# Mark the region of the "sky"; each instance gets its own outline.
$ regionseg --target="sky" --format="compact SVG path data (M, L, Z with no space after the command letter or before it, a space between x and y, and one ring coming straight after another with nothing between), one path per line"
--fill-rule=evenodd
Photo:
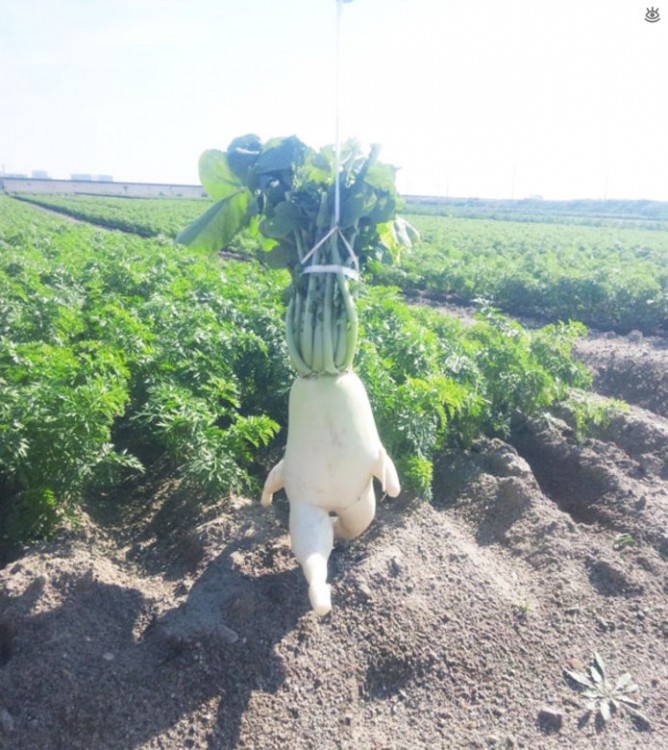
M668 3L652 6L641 0L355 0L337 5L337 0L0 0L0 171L26 173L43 169L53 178L69 178L72 173L109 174L116 180L198 184L198 155L207 148L226 149L233 137L252 132L264 139L295 134L315 148L334 142L337 106L336 85L337 13L340 9L340 83L338 106L341 137L382 144L381 159L398 167L398 187L403 194L520 198L539 195L547 199L612 198L668 200ZM644 19L650 7L658 7L660 21L650 23Z

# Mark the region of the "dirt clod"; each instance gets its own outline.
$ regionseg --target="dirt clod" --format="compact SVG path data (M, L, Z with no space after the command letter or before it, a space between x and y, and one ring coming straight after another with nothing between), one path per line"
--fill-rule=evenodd
M551 708L541 708L538 714L538 723L541 730L542 731L547 734L554 734L560 731L563 725L563 714L560 712Z

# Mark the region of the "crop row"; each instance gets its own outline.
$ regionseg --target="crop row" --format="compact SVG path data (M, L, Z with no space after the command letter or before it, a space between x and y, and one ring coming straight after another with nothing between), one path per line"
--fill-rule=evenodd
M85 493L146 470L174 473L198 498L219 498L236 491L252 491L285 442L288 391L293 378L284 341L283 290L288 281L287 272L263 270L258 263L223 262L218 258L194 254L166 240L144 239L67 222L0 195L0 530L5 542L44 535L68 512L74 511ZM401 303L392 291L379 287L361 290L359 309L363 336L356 367L367 387L385 445L396 461L406 489L430 497L432 461L445 443L469 443L478 433L500 434L508 429L513 414L541 412L573 386L587 386L588 376L570 357L571 342L583 331L576 325L557 325L530 332L491 311L470 327L428 309L412 309Z
M415 215L408 217L421 232L422 242L413 253L404 255L399 267L375 267L376 282L396 285L406 291L420 291L451 297L466 302L482 297L506 312L532 315L553 320L577 320L605 330L614 329L625 332L635 328L649 333L668 328L668 233L648 230L494 221L436 216Z
M172 238L185 226L202 213L206 206L206 201L201 199L126 198L78 195L37 194L19 196L24 200L34 204L105 228L116 229L136 234L143 237L156 237L162 235Z
M426 292L469 302L479 297L507 312L541 317L550 320L577 320L594 327L625 332L636 328L648 334L668 328L668 232L636 228L627 219L622 226L592 226L563 223L563 212L553 207L550 222L501 221L421 214L408 215L412 223L421 231L422 241L411 254L404 254L400 267L375 266L374 282L395 285L407 292ZM45 196L37 199L41 204L102 225L149 236L163 235L172 237L202 211L202 201L191 200L106 198L71 196ZM635 213L662 216L653 205L640 204L631 206ZM580 221L598 220L576 204ZM442 210L455 211L476 208L446 205ZM240 249L253 253L252 243L241 241Z
M630 228L666 230L668 221L668 203L645 200L586 200L552 201L534 198L516 200L463 198L435 198L415 196L409 199L409 211L417 214L536 223L551 223L621 228Z

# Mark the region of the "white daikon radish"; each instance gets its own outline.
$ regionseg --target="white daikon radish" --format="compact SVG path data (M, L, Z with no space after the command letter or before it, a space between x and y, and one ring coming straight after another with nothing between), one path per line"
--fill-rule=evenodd
M179 234L176 240L203 249L220 251L245 227L265 237L259 252L268 266L288 268L292 279L287 296L286 339L288 353L298 377L291 389L287 446L284 459L269 473L261 501L267 506L276 490L285 488L290 502L290 531L292 548L308 579L310 602L317 613L324 614L331 609L330 589L327 583L327 563L335 536L351 539L365 531L375 515L374 475L379 479L385 492L394 497L401 491L396 469L381 444L366 390L352 369L358 341L359 323L354 299L369 260L398 259L402 249L409 249L418 235L409 224L395 215L399 200L395 184L396 168L378 161L379 146L374 145L366 155L354 140L315 152L294 136L262 142L256 135L248 134L232 140L226 152L207 150L200 159L200 179L215 204Z
M327 563L335 536L350 540L362 533L374 519L376 503L373 481L374 476L380 481L383 491L393 497L400 493L400 485L395 467L381 443L365 388L356 373L349 372L333 376L300 377L293 384L290 395L288 436L285 456L271 471L266 481L262 497L263 506L271 503L273 493L284 487L290 503L290 533L292 549L303 570L309 585L309 598L314 611L321 616L331 610L330 588L327 582Z

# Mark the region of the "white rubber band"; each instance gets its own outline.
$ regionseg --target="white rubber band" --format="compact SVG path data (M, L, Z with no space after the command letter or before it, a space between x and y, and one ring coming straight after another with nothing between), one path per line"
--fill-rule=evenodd
M351 279L357 281L361 278L358 270L349 267L338 265L311 265L303 269L302 274L313 273L341 273Z

